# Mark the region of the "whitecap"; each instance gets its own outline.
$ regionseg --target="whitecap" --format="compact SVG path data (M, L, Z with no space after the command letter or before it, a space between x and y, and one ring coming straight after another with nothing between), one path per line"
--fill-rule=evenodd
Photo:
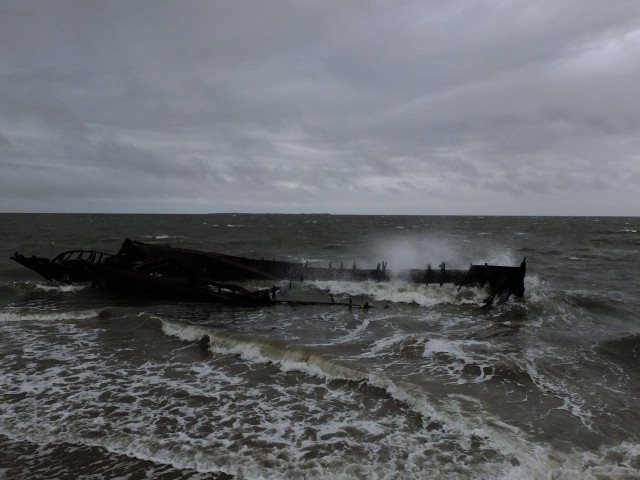
M104 309L102 310L85 310L77 311L55 312L40 313L23 311L19 312L0 312L0 322L36 321L76 320L80 320L94 318L99 316L109 309Z
M73 293L78 292L90 287L90 283L74 284L61 284L49 283L51 284L34 283L35 287L40 290L47 291L55 291L65 293Z

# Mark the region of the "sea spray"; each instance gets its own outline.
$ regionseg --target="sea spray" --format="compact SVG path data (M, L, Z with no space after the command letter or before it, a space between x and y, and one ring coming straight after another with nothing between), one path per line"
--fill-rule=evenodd
M468 305L481 304L486 295L483 290L473 288L459 287L451 285L422 285L400 281L382 282L367 281L363 282L316 281L312 284L320 289L329 291L335 295L347 295L353 297L362 296L371 298L376 301L383 302L414 304L427 307L439 305Z

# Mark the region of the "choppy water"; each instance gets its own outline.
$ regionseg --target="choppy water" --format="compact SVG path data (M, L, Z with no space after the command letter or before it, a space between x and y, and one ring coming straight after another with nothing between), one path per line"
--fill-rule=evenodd
M640 218L391 217L308 215L213 215L191 216L85 215L0 215L0 478L245 478L640 478ZM86 286L52 286L7 258L14 252L51 256L65 250L82 247L115 252L125 237L238 255L372 267L384 259L390 268L418 268L444 261L452 268L485 262L517 265L526 255L528 262L525 299L505 301L488 310L479 308L485 292L448 286L331 282L295 284L291 288L369 299L377 308L365 310L320 306L281 306L251 310L204 304L172 303L109 295ZM206 333L213 340L210 349L202 349L196 342Z

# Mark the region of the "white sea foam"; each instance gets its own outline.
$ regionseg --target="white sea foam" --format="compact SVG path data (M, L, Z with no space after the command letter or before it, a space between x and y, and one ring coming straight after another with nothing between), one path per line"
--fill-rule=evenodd
M196 341L206 334L212 341L211 350L218 354L235 354L248 361L275 364L284 372L297 371L328 380L340 379L361 382L380 389L425 418L441 422L448 435L453 435L464 442L468 441L469 435L479 436L501 451L514 456L518 455L520 466L519 471L540 472L537 466L539 460L535 452L539 452L539 446L529 444L522 436L521 432L514 436L511 431L518 429L513 426L489 427L485 418L466 416L457 410L454 402L450 402L449 406L440 405L436 409L429 398L427 393L415 385L375 372L365 372L348 365L334 361L298 348L288 348L263 340L221 336L203 326L182 325L163 320L163 329L166 333L188 341ZM427 353L445 350L466 358L460 347L450 346L439 348L435 342L425 349ZM530 456L522 452L532 452Z
M271 362L278 365L282 371L299 371L328 380L346 380L359 382L366 381L371 385L383 389L399 401L408 401L416 406L428 417L435 414L421 398L413 398L410 392L415 389L409 385L401 386L403 382L396 382L380 374L363 372L351 366L300 347L291 347L262 339L224 336L220 335L211 329L203 326L185 325L163 320L162 327L165 333L190 342L200 340L204 335L208 335L211 341L211 350L216 353L240 355L243 359L262 363Z
M80 320L94 318L99 316L108 309L104 309L102 310L86 310L76 311L54 312L40 313L42 312L27 312L23 311L17 312L0 312L0 322L40 321L49 322L47 321L66 320Z
M152 238L157 240L176 239L184 239L188 238L182 235L178 235L158 234L160 235L150 236L145 237L148 238Z
M520 359L516 361L519 365L528 375L536 386L543 392L549 393L555 396L562 401L562 405L556 408L565 410L580 421L585 427L590 428L591 422L593 415L588 403L581 395L574 391L562 380L539 373L537 366L536 359L540 352L529 352Z
M283 476L298 476L312 468L320 476L333 475L346 468L341 462L341 449L357 447L348 439L349 431L356 431L363 435L381 436L381 446L372 443L373 449L388 448L393 450L421 439L384 437L384 433L397 426L393 417L373 422L358 417L358 408L348 393L326 390L327 401L334 395L339 405L350 405L346 411L337 410L328 417L321 403L309 402L303 404L306 419L304 423L294 421L299 406L293 398L305 398L318 384L281 389L276 403L262 401L264 390L260 385L248 389L241 385L236 388L212 366L195 365L177 379L170 379L163 372L170 370L184 370L185 365L149 362L136 372L99 358L87 361L74 343L58 347L77 354L62 357L66 364L39 372L35 370L14 372L11 378L5 378L7 391L18 385L21 392L29 395L23 401L18 415L0 413L0 431L15 438L39 442L99 445L113 452L200 471L224 471L246 478L277 478ZM375 475L386 467L374 461L343 477L354 478L357 472ZM65 371L73 368L82 367L86 377L73 382ZM39 339L32 338L35 348L28 353L33 359L44 358ZM176 430L157 430L163 418L178 422ZM324 447L326 455L308 458L303 454ZM97 417L95 411L106 407L111 411L110 415ZM337 450L331 447L333 437L341 440L343 447ZM229 419L236 419L233 428L224 427ZM253 419L244 429L241 419ZM207 401L192 403L204 395ZM215 429L207 428L208 422L214 422ZM212 411L207 406L212 402L217 405ZM199 332L186 330L187 337ZM306 432L314 424L312 437ZM197 432L212 432L202 437ZM337 472L331 467L342 464ZM183 391L189 395L171 395ZM33 395L47 395L37 400ZM263 387L273 388L271 381ZM159 388L161 395L151 393Z
M617 445L603 446L595 451L576 451L563 455L548 450L532 465L520 465L508 471L501 478L505 480L519 480L524 478L541 479L573 480L582 479L635 479L640 478L640 444L628 442L623 442Z
M432 306L440 304L474 304L481 303L482 299L486 296L482 290L465 288L459 289L455 286L449 285L426 285L396 281L388 282L376 282L372 281L360 282L332 281L315 281L314 285L321 289L330 291L335 295L348 295L354 297L361 296L370 297L377 301L386 302L415 304L423 306Z
M435 371L443 373L451 378L454 382L459 384L470 383L477 383L487 381L493 379L494 365L498 363L498 358L490 358L484 350L482 355L476 355L468 351L478 347L488 348L486 342L464 339L457 340L436 338L427 340L424 345L423 357L430 359L434 362ZM477 375L464 375L464 369L467 366L474 366L474 372L477 371ZM439 362L440 358L445 360L441 365Z
M66 293L75 293L86 289L90 287L90 283L78 284L54 284L52 283L48 284L38 283L33 284L37 289L45 291L50 291Z
M202 472L226 472L242 478L391 478L400 475L404 478L571 478L596 472L606 476L630 476L637 461L637 445L628 444L582 455L562 456L545 444L528 442L523 432L488 415L471 415L465 405L475 400L474 409L483 412L480 400L459 395L450 397L448 404L434 404L425 390L376 372L367 372L301 348L271 341L223 334L208 326L180 324L163 319L162 328L165 333L192 343L209 334L214 355L239 356L234 368L246 367L251 371L276 367L282 374L271 373L266 381L247 383L242 375L232 375L223 368L225 362L180 362L181 351L167 351L167 358L157 362L149 359L137 366L117 356L94 355L99 346L93 329L61 324L60 334L74 341L54 344L47 338L14 326L8 342L27 342L31 348L24 353L25 366L0 379L3 392L22 395L14 406L6 395L0 402L0 431L12 438L43 442L101 446L112 452ZM382 390L398 402L372 417L362 404L358 389L336 388L313 379L356 379ZM425 351L429 355L444 352L460 356L468 355L467 346L430 342ZM442 425L432 432L422 428L409 428L407 423L411 410ZM610 455L623 458L618 463L606 459ZM299 371L311 375L307 377L288 374ZM284 375L291 376L285 383L278 379ZM58 361L50 363L52 350ZM469 462L474 455L484 460ZM377 402L387 402L385 394Z
M396 334L376 340L370 348L369 351L361 355L361 358L375 358L383 352L387 351L396 345L407 340L408 338L412 338L414 335L408 335L404 333L396 333Z
M361 323L357 325L354 329L349 332L344 336L340 338L332 340L330 344L339 344L350 343L362 336L364 332L368 329L370 322L370 318L364 318Z

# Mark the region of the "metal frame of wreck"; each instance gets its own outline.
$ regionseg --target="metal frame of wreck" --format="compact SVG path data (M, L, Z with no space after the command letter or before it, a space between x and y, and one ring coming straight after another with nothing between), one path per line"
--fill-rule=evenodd
M358 269L355 264L350 268L338 267L315 267L300 263L248 258L161 245L148 244L127 239L116 256L110 257L107 262L121 262L122 266L130 268L137 262L166 261L168 265L188 266L197 277L214 281L278 280L299 281L331 280L356 281L365 281L370 280L378 282L397 280L427 285L451 283L457 286L482 287L486 285L490 287L489 301L499 294L513 295L522 299L525 290L524 279L526 272L526 258L517 266L473 265L467 270L446 269L445 263L441 263L438 269L432 269L431 264L425 269L410 269L393 272L387 269L387 262L379 262L376 269Z
M26 257L17 253L10 258L50 280L69 282L91 281L97 287L125 290L134 290L158 296L188 296L195 299L247 306L254 306L275 302L275 286L268 290L252 292L230 282L253 280L292 281L338 280L359 282L369 280L379 282L398 280L421 284L453 284L457 286L483 287L489 285L489 295L485 301L485 305L491 304L497 295L515 296L521 298L524 294L524 279L526 272L526 257L519 266L471 265L468 270L448 270L443 262L438 269L411 269L392 272L388 270L386 262L380 262L375 269L358 269L355 264L350 268L315 267L300 263L248 258L162 245L149 244L126 239L116 255L90 250L74 250L61 253L51 260L39 257Z

